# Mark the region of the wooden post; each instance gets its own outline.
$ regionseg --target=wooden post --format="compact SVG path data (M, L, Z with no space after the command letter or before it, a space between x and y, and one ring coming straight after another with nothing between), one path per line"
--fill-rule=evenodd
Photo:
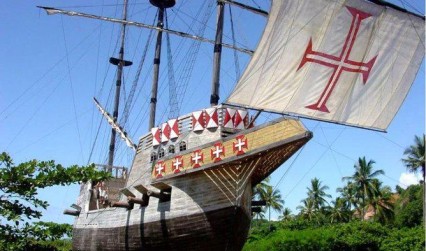
M161 52L162 36L162 32L164 15L164 9L163 7L159 7L159 13L158 18L157 27L161 29L157 31L157 39L156 44L154 61L153 78L152 86L151 91L150 110L149 127L148 129L149 131L154 127L155 123L156 108L158 83L160 63Z
M130 197L129 195L128 199L127 197L129 204L132 203L142 205L140 206L144 207L148 206L149 198L149 196L145 194L144 194L142 198L143 199L139 199L134 197Z
M63 214L68 215L75 216L79 216L80 212L81 211L67 209L65 210L64 210Z
M148 190L147 193L147 195L151 197L151 196L159 199L161 203L162 202L169 201L171 197L171 194L169 193L161 192L157 192L150 190Z
M131 65L131 62L124 60L124 46L125 36L126 24L124 23L122 24L121 39L121 47L119 53L119 59L110 58L110 63L117 65L117 73L116 86L114 102L114 106L113 117L115 123L118 117L118 113L120 96L121 86L121 82L123 67ZM108 171L112 171L113 162L114 158L115 144L116 133L115 129L110 129L112 130L111 135L109 151L108 164ZM123 11L123 20L127 20L127 0L124 0Z
M113 202L111 206L111 207L115 207L126 208L129 210L133 209L134 205L133 203L123 202L117 201L119 202Z
M221 56L222 48L223 27L224 17L224 3L221 1L217 1L217 23L215 41L214 49L213 66L213 72L212 81L211 94L210 103L212 107L218 104L219 98L220 75Z

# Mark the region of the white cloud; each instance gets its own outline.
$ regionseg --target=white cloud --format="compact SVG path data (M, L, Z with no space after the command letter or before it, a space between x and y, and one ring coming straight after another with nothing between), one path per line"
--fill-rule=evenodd
M409 185L418 184L421 179L421 175L420 174L408 173L404 173L406 172L402 173L401 174L399 180L399 185L404 188L408 187Z

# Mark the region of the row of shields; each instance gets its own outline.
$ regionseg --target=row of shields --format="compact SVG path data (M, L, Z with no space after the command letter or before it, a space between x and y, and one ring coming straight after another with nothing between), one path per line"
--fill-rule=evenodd
M226 157L225 146L220 142L216 142L210 150L210 157L214 164L221 161ZM248 148L248 140L244 135L240 135L235 138L235 140L232 144L233 148L233 153L238 156L245 154ZM197 149L192 152L189 159L192 168L199 168L203 166L205 157L201 149ZM185 161L183 156L180 155L175 157L172 161L171 166L172 172L175 174L180 173L184 167L184 163ZM155 174L156 178L162 178L165 174L166 169L166 165L163 160L159 160L155 166Z

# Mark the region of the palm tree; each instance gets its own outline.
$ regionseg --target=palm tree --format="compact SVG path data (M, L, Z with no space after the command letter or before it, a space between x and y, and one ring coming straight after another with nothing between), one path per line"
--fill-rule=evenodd
M269 215L269 220L270 222L271 212L271 208L280 213L283 208L284 201L285 200L281 199L281 195L279 190L273 190L272 186L268 186L266 189L265 197L261 198L266 201L266 206L268 207Z
M342 188L337 188L336 191L340 193L343 200L343 201L348 209L350 209L353 207L354 209L358 208L358 204L360 200L357 196L356 189L355 185L353 183L349 182L347 182L346 186L345 186Z
M298 205L297 209L300 210L299 216L300 215L304 218L309 220L310 221L313 219L316 213L315 209L314 208L314 204L312 200L308 198L301 201L304 204L299 206Z
M343 198L339 197L338 197L333 201L331 202L332 206L330 208L330 215L329 215L331 223L338 222L346 222L349 220L350 216L350 205Z
M392 201L392 192L390 187L386 186L382 187L382 182L375 180L373 184L378 192L373 198L370 198L369 203L371 206L374 212L374 218L381 223L385 223L390 221L394 216L394 204Z
M308 191L308 198L312 201L314 209L318 211L319 210L323 208L326 204L328 204L325 198L325 197L330 198L332 197L324 191L330 188L326 185L322 186L321 181L320 181L316 178L315 178L311 180L311 188L307 187Z
M268 177L264 179L261 183L257 184L253 189L253 199L260 199L260 200L265 197L266 191L268 187L272 187L269 185L270 179L269 175Z
M355 172L352 176L344 177L343 176L343 180L347 180L351 182L355 186L356 190L357 197L360 199L359 203L359 207L361 207L361 219L363 219L365 214L365 210L368 204L367 200L372 197L379 192L377 190L373 183L376 177L381 174L384 174L384 171L380 169L380 170L373 171L373 164L376 162L373 160L366 161L365 157L358 159L358 162L355 166L354 164Z
M264 210L263 206L259 212L252 212L253 216L252 214L253 218L254 218L258 220L260 219L261 220L265 219L265 208Z
M405 155L407 155L407 158L402 160L405 165L409 171L416 173L420 167L423 175L423 198L425 198L426 181L425 178L425 134L421 139L420 137L416 135L415 138L415 144L405 149L404 154ZM423 220L426 221L426 203L424 199L423 202Z
M422 136L424 137L420 137L416 135L414 141L415 139L415 144L410 146L404 150L404 155L408 155L405 159L401 159L405 165L410 172L417 173L419 169L421 170L423 177L424 182L425 180L425 135Z
M279 219L283 221L288 221L292 219L293 217L292 213L291 215L291 210L287 207L283 209L282 214L283 215L279 216Z

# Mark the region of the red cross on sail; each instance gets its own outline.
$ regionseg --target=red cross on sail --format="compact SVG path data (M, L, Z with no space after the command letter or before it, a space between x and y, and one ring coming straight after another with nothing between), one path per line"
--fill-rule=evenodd
M248 144L247 140L244 135L240 135L236 137L236 142L233 142L233 150L234 154L236 151L236 155L241 155L245 153L244 149L248 149Z
M376 60L377 55L370 59L367 63L354 61L350 59L352 49L356 39L361 24L363 20L371 16L371 14L367 13L351 7L347 7L350 13L353 17L352 22L341 51L340 55L338 56L312 50L312 37L310 40L304 55L300 64L298 70L304 66L308 62L316 63L334 69L324 90L316 103L306 106L307 108L324 112L330 112L326 106L327 101L330 97L340 77L343 72L353 72L362 74L363 83L365 84L372 68Z
M191 158L191 164L193 168L197 168L201 166L201 163L203 163L203 159L204 157L202 152L200 151L202 150L196 150L192 153Z
M218 122L218 115L217 108L215 107L211 107L213 108L209 108L205 109L206 127L207 128L217 128L219 123Z
M200 131L204 130L205 126L204 117L204 111L197 111L192 113L192 125L193 131Z
M411 13L403 13L385 5L376 5L375 1L353 0L349 1L311 0L288 0L284 1L273 1L264 33L251 60L225 104L282 114L286 114L329 122L385 131L403 103L422 63L425 53L425 24L422 17Z
M161 138L161 130L157 127L155 127L151 129L152 138L153 146L156 146L160 144Z
M211 150L211 159L214 161L212 162L217 162L222 160L222 157L225 157L225 147L221 144L223 143L218 142L217 144L216 142Z
M172 162L172 169L174 173L179 173L181 168L183 167L184 163L182 156L176 156Z

